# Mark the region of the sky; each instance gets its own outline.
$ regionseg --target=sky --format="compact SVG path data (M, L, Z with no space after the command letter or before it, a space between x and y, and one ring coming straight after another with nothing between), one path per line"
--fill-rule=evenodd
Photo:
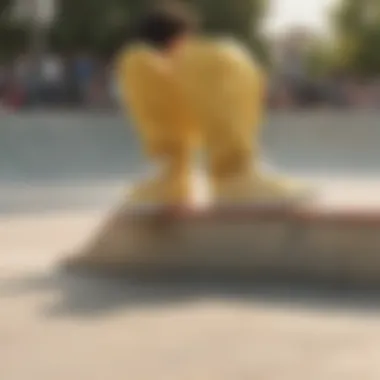
M323 33L328 28L327 17L328 10L337 0L271 0L270 15L267 24L267 29L272 32L280 32L291 26L306 26Z

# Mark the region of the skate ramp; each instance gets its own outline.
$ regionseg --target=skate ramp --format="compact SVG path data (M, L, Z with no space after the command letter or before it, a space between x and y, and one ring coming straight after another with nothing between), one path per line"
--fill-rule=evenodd
M377 177L380 173L380 158L379 145L380 131L378 118L380 114L375 112L367 111L349 111L341 112L321 110L314 112L277 113L269 116L263 131L263 139L264 153L276 166L285 171L304 173L310 175L335 178L340 177L350 178Z
M2 196L0 200L0 212L4 214L35 213L74 210L107 208L113 203L130 180L140 172L143 161L134 134L127 128L121 117L101 114L75 113L59 113L35 112L31 113L1 116L0 131L0 188Z
M135 176L145 170L144 162L133 127L118 114L58 113L37 112L12 115L0 115L0 182L33 184L38 183L101 183L124 180ZM262 138L264 159L283 172L297 172L311 176L315 175L330 176L351 176L355 177L376 176L380 173L380 153L379 149L380 129L377 114L353 112L342 113L321 111L317 112L278 113L269 115L264 124Z
M134 135L125 125L121 117L97 114L47 113L32 113L1 116L0 133L0 182L19 182L30 183L49 182L72 183L99 182L114 180L137 171L140 158Z
M238 274L241 269L250 274L269 274L275 277L286 273L291 277L314 277L320 280L328 278L337 280L345 278L349 281L370 279L375 283L380 277L380 241L377 235L380 227L380 200L378 196L380 189L379 151L380 131L376 115L368 112L336 113L323 111L311 113L283 113L271 114L266 121L262 138L263 157L278 171L306 178L319 187L322 193L318 204L295 215L278 212L273 214L252 209L232 222L229 214L216 215L175 215L176 236L183 236L185 246L192 242L197 242L197 248L186 250L181 262L169 255L165 262L175 268L205 268L205 259L209 269L221 268L220 247L223 243L223 268L235 268ZM30 113L15 115L2 115L0 127L0 209L4 226L0 226L4 236L14 236L7 247L23 252L28 249L19 242L17 222L10 235L7 219L12 215L30 214L26 230L33 230L36 220L43 220L42 213L48 210L53 220L59 211L72 212L54 233L58 240L48 246L60 251L71 240L77 243L89 234L95 225L92 218L85 218L87 226L75 224L76 213L85 209L98 211L97 218L102 219L101 215L120 200L129 184L147 169L132 127L119 115L72 113ZM30 235L29 247L45 247L45 228L49 231L50 225L41 224L40 236ZM117 244L126 255L121 261L130 265L136 257L141 258L140 254L129 256L130 252ZM107 258L112 256L113 241L106 233L103 246L110 244ZM66 232L74 229L78 232L76 240ZM125 229L121 228L121 242L126 238ZM220 242L219 246L209 247L209 241ZM155 251L162 242L153 239ZM123 217L117 223L119 227L124 227ZM36 238L40 245L32 245ZM242 254L236 256L236 250Z
M117 201L117 197L124 193L129 184L150 168L144 160L133 126L118 114L71 112L31 112L22 114L1 115L0 130L0 187L2 195L0 202L0 211L7 213L16 212L35 212L47 210L104 207ZM262 137L263 159L278 171L307 178L308 180L317 181L317 185L332 188L334 194L331 198L338 199L341 188L363 179L375 181L380 173L380 153L378 147L380 139L380 131L377 114L352 112L343 113L320 111L316 112L278 113L270 114L264 124ZM367 182L362 182L361 187L354 191L357 197L365 191L365 198L371 198L364 187Z

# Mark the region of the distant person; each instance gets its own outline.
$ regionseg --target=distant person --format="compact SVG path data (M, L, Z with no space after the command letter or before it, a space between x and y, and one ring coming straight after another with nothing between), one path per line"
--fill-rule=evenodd
M42 57L41 64L41 82L44 100L45 103L50 104L57 105L62 100L61 98L63 91L62 87L63 85L65 74L64 69L64 65L62 59L56 55L52 54L48 54Z
M84 52L80 52L74 59L73 66L74 78L78 87L80 98L82 103L86 104L90 99L90 92L96 69L96 64L94 59L88 53Z
M1 65L0 63L0 101L5 98L4 97L7 87L8 81L8 75L7 70L5 65Z

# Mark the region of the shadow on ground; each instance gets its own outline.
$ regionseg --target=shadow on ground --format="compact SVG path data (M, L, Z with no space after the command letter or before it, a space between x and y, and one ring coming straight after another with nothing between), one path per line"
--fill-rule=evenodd
M98 318L112 312L123 310L135 310L139 308L154 308L192 303L202 301L210 301L226 303L231 305L242 304L250 304L280 307L284 309L299 309L328 312L361 313L380 313L380 291L376 289L356 290L341 287L280 284L275 284L241 281L224 281L217 279L184 278L180 279L139 279L128 277L109 277L93 274L88 274L69 273L57 270L46 274L19 277L0 281L0 299L34 295L53 295L40 311L46 318Z

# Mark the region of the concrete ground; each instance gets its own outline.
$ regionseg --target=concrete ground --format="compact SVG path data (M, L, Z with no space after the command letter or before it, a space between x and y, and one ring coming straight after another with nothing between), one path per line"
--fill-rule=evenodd
M125 278L108 278L92 275L66 274L59 271L59 260L86 241L104 215L105 207L81 209L76 206L57 211L51 205L45 211L3 212L0 219L0 378L5 380L52 379L102 380L107 378L140 380L157 379L254 379L285 380L289 379L376 380L380 378L380 303L375 294L305 289L294 287L183 281L138 282ZM112 196L119 191L108 189L96 201ZM49 193L45 188L46 196L33 202L35 207L43 205ZM356 192L365 191L357 187Z

